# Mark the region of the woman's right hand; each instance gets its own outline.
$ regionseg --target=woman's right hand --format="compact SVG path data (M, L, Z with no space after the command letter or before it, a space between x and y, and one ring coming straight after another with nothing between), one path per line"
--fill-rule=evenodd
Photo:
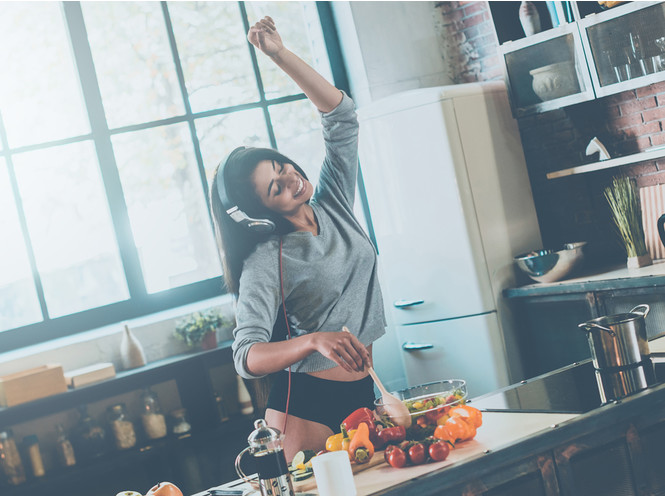
M259 49L269 57L275 57L284 47L281 38L271 17L266 16L250 28L247 37L250 43Z
M349 372L356 372L363 371L368 367L372 365L370 355L366 347L360 342L356 336L348 332L317 332L311 334L314 346L317 351L327 358L333 361L345 370Z

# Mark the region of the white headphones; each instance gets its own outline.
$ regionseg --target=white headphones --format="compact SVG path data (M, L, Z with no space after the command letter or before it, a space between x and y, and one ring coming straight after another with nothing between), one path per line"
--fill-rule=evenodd
M250 231L258 233L269 233L275 230L276 226L272 220L268 219L260 219L252 218L239 208L231 199L226 190L226 175L225 171L228 163L238 153L245 150L247 148L243 146L234 149L224 163L219 169L217 173L217 190L222 205L225 211L230 217L234 221Z

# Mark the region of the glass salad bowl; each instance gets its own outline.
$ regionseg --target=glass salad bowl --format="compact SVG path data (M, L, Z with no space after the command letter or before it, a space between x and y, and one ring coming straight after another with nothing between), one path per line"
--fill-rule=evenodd
M465 402L467 395L466 381L459 379L449 379L406 388L392 393L406 405L412 418L412 425L417 424L421 426L436 424L438 419L445 415L451 407ZM388 417L381 397L374 402L378 414L382 417Z

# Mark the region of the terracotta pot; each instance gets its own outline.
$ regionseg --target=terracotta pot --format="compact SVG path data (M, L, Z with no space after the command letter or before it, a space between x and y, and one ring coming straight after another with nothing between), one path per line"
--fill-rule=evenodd
M214 349L217 347L217 337L216 332L208 332L204 337L201 342L201 347L203 350L207 350Z

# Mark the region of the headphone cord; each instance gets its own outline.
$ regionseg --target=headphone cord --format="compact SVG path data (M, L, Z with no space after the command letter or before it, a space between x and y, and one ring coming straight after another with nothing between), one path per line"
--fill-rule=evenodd
M289 340L291 335L285 303L284 290L284 283L282 263L282 249L283 241L282 236L280 236L279 259L280 286L282 301L282 307ZM287 427L288 413L290 400L291 386L291 366L288 367L288 382L287 393L284 422L282 432L285 436Z

